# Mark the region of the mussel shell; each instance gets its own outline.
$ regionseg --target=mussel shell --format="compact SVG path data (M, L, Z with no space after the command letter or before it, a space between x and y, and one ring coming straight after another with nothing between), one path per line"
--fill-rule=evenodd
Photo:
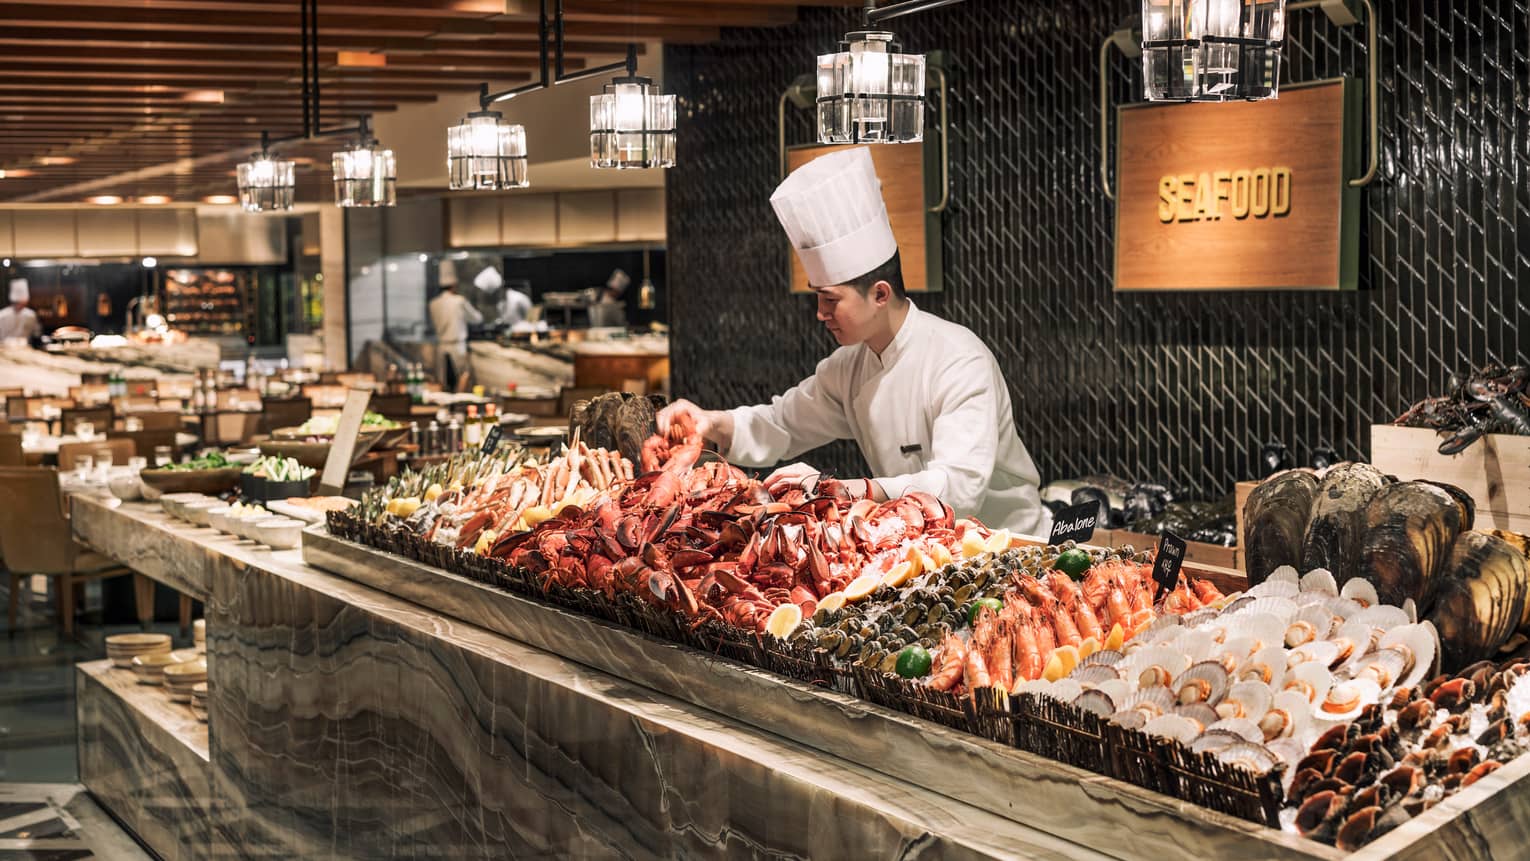
M1448 672L1493 655L1508 639L1522 620L1530 584L1530 575L1524 555L1505 541L1487 533L1467 532L1458 537L1448 559L1435 602L1426 617L1439 632L1443 667Z
M1368 464L1345 462L1329 470L1317 487L1303 537L1300 570L1305 571L1320 568L1333 572L1335 581L1339 583L1354 576L1358 568L1365 527L1365 510L1370 501L1386 484L1386 478L1379 470Z
M1281 565L1295 565L1299 563L1308 520L1319 482L1312 473L1302 470L1287 470L1271 476L1254 489L1244 505L1246 570L1251 586L1260 583Z
M1463 529L1463 509L1452 495L1434 484L1412 481L1387 486L1376 494L1366 508L1366 533L1363 541L1359 574L1375 586L1381 603L1400 605L1405 599L1413 598L1421 608L1431 608L1449 549Z

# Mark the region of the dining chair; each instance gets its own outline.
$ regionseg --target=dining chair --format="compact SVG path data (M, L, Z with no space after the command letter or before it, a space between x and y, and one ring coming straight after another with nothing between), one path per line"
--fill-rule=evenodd
M111 431L107 433L107 439L112 442L127 440L133 444L133 454L152 460L156 448L161 446L175 449L176 433L175 429L146 429L135 431ZM113 463L118 463L117 456L114 450ZM59 464L64 465L62 459Z
M73 469L74 457L81 455L95 456L102 449L107 449L111 452L113 465L124 465L135 453L136 448L133 439L120 439L104 438L87 442L61 443L58 448L57 459L59 467L65 470Z
M0 467L0 551L9 575L8 631L13 636L16 630L21 581L26 576L41 575L57 579L59 621L65 636L74 634L75 588L89 580L128 575L135 573L114 560L89 550L74 539L59 484L58 470L47 467L7 467ZM135 610L141 623L152 621L152 593L144 600L144 590L135 584Z
M22 447L22 434L8 432L0 432L0 466L24 466L25 462Z
M296 398L262 398L263 407L259 431L268 434L277 429L299 426L312 417L312 400L305 397Z
M413 419L411 412L412 400L409 394L386 394L374 393L367 409L382 415L386 418L406 424Z
M94 407L67 407L62 409L60 414L62 431L65 435L73 434L76 426L80 422L90 422L98 432L108 430L112 425L114 416L112 407L108 404Z
M182 413L178 410L156 409L131 414L141 421L144 430L165 430L178 431L184 426L184 419Z

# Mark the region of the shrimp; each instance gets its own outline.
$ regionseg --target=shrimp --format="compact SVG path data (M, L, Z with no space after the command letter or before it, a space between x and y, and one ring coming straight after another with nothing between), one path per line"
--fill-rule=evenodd
M1079 645L1082 641L1079 631L1070 615L1061 607L1060 602L1054 600L1052 605L1049 609L1053 626L1055 630L1058 645Z
M969 648L966 653L963 677L963 682L968 692L974 691L978 688L991 686L991 679L981 648Z
M1099 619L1087 602L1079 600L1073 610L1074 618L1080 635L1086 639L1092 638L1101 643L1104 639L1104 633Z
M1123 629L1128 629L1132 612L1132 608L1129 602L1125 591L1118 587L1110 589L1106 600L1107 618L1110 623L1122 625Z
M1030 618L1014 622L1014 635L1012 639L1014 673L1016 682L1033 680L1039 678L1044 669L1044 656L1037 643L1036 631Z
M1013 648L1009 622L1002 619L994 619L985 646L985 658L992 684L1007 691L1013 685Z
M1210 580L1196 580L1192 582L1192 587L1197 598L1203 605L1209 604L1224 597L1218 588Z
M1071 610L1074 604L1078 602L1081 594L1078 585L1061 571L1054 571L1047 575L1046 584L1056 597L1067 607Z
M950 691L961 679L966 649L961 640L953 635L947 635L941 646L939 667L926 684L931 688L940 691Z
M1050 654L1055 648L1057 644L1051 623L1043 609L1039 607L1031 607L1031 614L1032 629L1035 634L1039 651L1044 656Z

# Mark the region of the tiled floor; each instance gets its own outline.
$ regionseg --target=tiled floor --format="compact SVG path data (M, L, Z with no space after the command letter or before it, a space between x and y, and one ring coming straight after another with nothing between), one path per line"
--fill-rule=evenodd
M15 632L0 623L6 634L0 638L0 861L23 859L148 858L128 835L96 806L77 781L74 663L105 657L104 639L108 634L141 630L137 624L105 626L99 623L100 584L87 584L84 607L74 638L64 638L56 625L55 606L23 585L21 611ZM177 645L190 645L189 635L184 643L174 622L153 627L177 638ZM0 575L0 603L7 599L7 577Z

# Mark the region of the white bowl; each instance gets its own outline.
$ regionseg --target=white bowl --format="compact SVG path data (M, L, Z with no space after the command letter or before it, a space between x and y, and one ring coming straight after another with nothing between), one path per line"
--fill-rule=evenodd
M232 532L229 521L229 516L233 506L224 505L212 509L208 511L209 526L221 532Z
M209 498L204 501L181 503L181 514L182 518L196 525L205 526L210 526L209 514L213 509L222 507L226 504L221 501L213 498Z
M112 494L119 499L125 501L136 501L142 497L143 484L137 474L130 473L120 473L109 477L108 486Z
M300 545L302 531L306 524L296 519L277 517L259 521L255 524L256 540L278 550L293 549Z
M206 499L206 495L195 493L173 493L162 495L160 499L161 504L166 513L173 517L180 517L181 504L190 501Z
M259 540L255 532L255 525L262 520L272 519L268 512L256 514L246 515L231 520L230 525L233 533L241 538L255 541Z

